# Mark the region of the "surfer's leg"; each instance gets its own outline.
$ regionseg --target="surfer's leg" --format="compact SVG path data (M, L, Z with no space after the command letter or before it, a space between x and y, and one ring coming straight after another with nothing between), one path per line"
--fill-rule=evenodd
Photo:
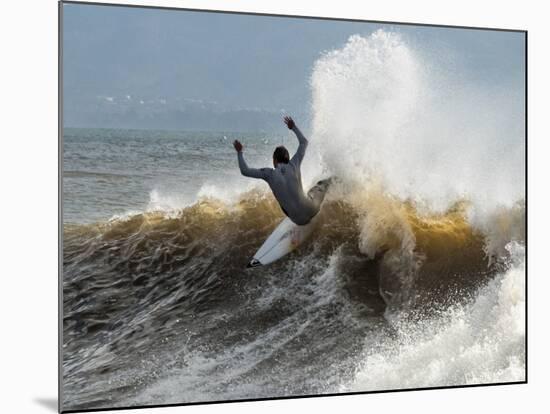
M313 202L317 209L320 209L321 204L323 201L327 191L332 179L328 178L320 181L314 186L310 189L307 195Z

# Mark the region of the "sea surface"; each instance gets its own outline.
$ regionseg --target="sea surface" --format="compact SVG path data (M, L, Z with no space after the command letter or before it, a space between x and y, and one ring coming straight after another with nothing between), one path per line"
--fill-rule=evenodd
M297 121L310 141L301 173L305 188L330 175L339 177L327 193L318 224L309 242L272 265L246 270L247 262L284 216L265 183L240 176L232 140L241 139L249 166L269 167L274 146L285 144L292 154L298 143L281 122L281 133L194 132L65 128L63 136L63 401L64 410L198 402L525 381L525 144L522 118L503 94L468 106L469 95L457 96L451 80L440 78L435 89L424 81L424 58L393 33L380 31L366 38L358 36L316 62L311 79L312 119ZM452 108L445 105L447 91L453 92Z

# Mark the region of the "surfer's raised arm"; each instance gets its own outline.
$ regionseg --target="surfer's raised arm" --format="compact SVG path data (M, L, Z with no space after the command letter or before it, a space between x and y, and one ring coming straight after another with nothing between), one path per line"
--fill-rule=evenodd
M244 176L264 179L272 191L282 210L289 219L299 226L308 224L319 211L330 180L322 180L305 195L301 181L300 165L305 154L308 141L296 126L292 118L287 116L283 118L286 126L295 133L299 141L299 148L291 160L288 151L284 146L277 146L273 153L273 168L254 169L247 166L243 156L243 145L236 139L233 144L238 154L238 160L240 171Z
M290 161L292 163L298 166L300 166L301 163L305 154L306 149L308 144L308 141L296 125L293 119L289 116L284 116L284 122L288 128L294 132L298 138L299 144L298 148L296 152Z
M236 139L233 144L234 147L237 152L238 158L239 168L242 175L247 177L263 179L267 181L269 177L271 170L270 168L265 168L259 169L253 168L249 168L243 156L242 149L243 151L243 145Z

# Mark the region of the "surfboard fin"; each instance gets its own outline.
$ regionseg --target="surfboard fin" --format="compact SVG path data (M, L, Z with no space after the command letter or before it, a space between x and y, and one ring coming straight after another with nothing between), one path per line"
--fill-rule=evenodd
M247 265L246 267L249 268L257 267L262 265L262 263L256 259L254 257Z

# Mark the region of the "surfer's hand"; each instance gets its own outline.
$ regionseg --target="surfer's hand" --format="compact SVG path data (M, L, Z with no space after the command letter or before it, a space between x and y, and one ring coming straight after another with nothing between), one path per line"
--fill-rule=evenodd
M242 152L243 146L240 142L241 141L235 140L233 144L234 147L237 152Z
M289 129L293 129L295 127L295 123L291 116L285 116L284 118L284 122Z

